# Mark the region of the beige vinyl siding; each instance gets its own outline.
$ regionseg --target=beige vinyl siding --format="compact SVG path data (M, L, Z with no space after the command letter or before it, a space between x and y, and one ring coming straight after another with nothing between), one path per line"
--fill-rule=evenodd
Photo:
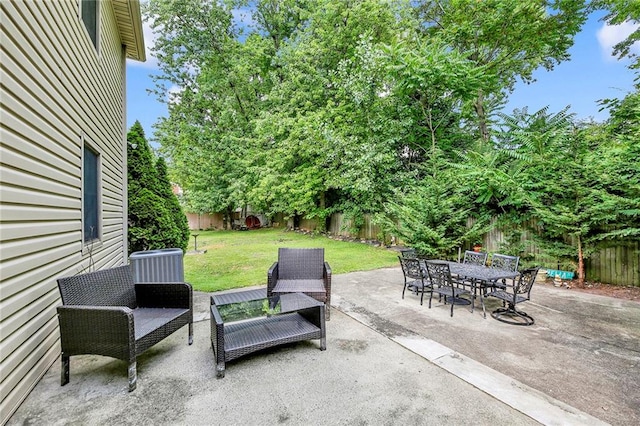
M126 158L124 106L125 69L123 42L118 28L136 27L118 22L111 2L103 1L100 6L98 51L93 45L80 18L78 0L44 2L0 1L2 50L0 99L2 111L0 131L0 383L0 422L4 423L50 366L59 359L59 336L55 307L61 303L55 279L85 271L91 266L98 269L126 264ZM82 243L82 152L85 140L100 156L101 232L102 240L87 250Z

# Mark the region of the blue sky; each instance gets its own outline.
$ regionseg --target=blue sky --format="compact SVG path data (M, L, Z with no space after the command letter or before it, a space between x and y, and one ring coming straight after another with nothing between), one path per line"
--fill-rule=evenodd
M633 88L634 74L626 67L628 60L619 61L611 55L611 46L626 37L634 28L630 25L607 28L599 19L603 14L593 14L575 39L574 45L570 50L571 60L558 65L550 72L543 69L538 70L533 74L537 81L530 84L518 83L503 112L510 114L514 108L528 107L529 112L534 112L546 106L550 106L550 112L555 113L570 105L570 112L575 113L577 118L582 119L594 118L598 121L606 120L609 114L605 111L599 112L598 100L606 98L621 98ZM151 31L145 26L145 41L147 48L147 62L143 63L127 61L127 125L128 129L138 119L142 125L148 140L153 140L153 126L160 117L167 115L166 104L159 102L154 95L147 92L155 87L150 75L155 73L156 62L148 50L153 41ZM640 46L636 43L635 52L640 54Z

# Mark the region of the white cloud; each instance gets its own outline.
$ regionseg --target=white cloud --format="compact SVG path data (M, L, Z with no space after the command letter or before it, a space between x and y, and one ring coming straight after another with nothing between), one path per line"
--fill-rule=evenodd
M605 24L598 30L596 35L599 43L602 54L605 60L612 61L618 60L613 55L613 46L627 38L633 32L640 27L640 24L635 24L629 21L623 23L618 25L609 25ZM640 42L635 42L631 49L632 53L640 54Z

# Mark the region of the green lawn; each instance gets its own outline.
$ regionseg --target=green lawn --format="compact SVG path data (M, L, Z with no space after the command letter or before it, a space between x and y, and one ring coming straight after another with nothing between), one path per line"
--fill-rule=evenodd
M397 252L390 250L361 243L336 241L324 236L312 236L284 230L271 228L246 231L200 231L197 240L199 250L207 250L205 254L188 254L184 257L185 277L195 290L210 292L255 285L266 285L268 268L276 261L279 247L323 247L325 251L325 259L331 267L334 274L373 269L398 265ZM187 250L194 250L194 241L192 236Z

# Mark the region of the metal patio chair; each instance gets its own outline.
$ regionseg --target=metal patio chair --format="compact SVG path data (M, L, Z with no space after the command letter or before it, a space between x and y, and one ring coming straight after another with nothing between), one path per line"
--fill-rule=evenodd
M502 300L506 307L499 308L493 311L491 315L498 320L509 324L526 326L533 325L535 321L531 316L522 311L516 309L517 304L530 300L530 294L539 268L528 268L522 272L514 285L506 284L505 289L496 288L485 296L490 297L494 297Z
M516 256L505 255L496 253L492 255L491 261L490 268L511 271L515 272L518 270L518 266L520 257ZM501 280L501 282L495 281L483 283L481 290L486 293L487 289L493 287L505 289L506 285L506 280ZM515 278L512 283L515 284Z
M398 256L402 269L404 277L404 285L402 295L402 299L404 299L405 290L408 288L416 293L421 293L420 304L422 305L425 291L431 291L431 283L426 271L422 266L419 259L415 258L409 258Z
M417 257L417 253L415 249L413 248L406 248L400 250L401 256L405 258L415 258Z
M504 255L496 253L492 255L490 268L512 271L517 271L518 266L519 262L519 256L514 256Z
M431 303L434 292L444 297L444 302L446 305L448 297L451 305L451 316L453 316L453 309L456 299L465 294L470 295L470 291L462 287L458 287L452 278L448 262L425 261L426 269L427 270L431 285L431 292L429 300L429 308L431 308Z
M473 264L483 266L485 265L488 256L488 252L477 252L469 250L466 250L464 254L463 263L468 264Z

